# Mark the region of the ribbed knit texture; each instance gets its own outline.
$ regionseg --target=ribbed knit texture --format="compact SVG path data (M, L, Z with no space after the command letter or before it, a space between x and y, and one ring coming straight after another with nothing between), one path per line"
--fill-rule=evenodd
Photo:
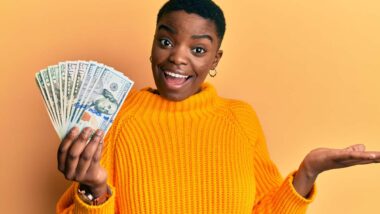
M240 101L225 99L218 96L214 88L208 84L203 84L201 92L181 102L167 101L147 88L137 92L131 92L106 138L103 150L102 164L109 172L109 184L115 194L102 206L89 206L82 202L77 195L77 184L73 184L60 199L57 205L57 213L131 213L135 214L152 213L211 213L215 214L226 213L230 214L261 213L305 213L307 206L315 196L314 187L309 199L305 199L296 192L292 184L293 172L283 180L276 167L270 159L261 127L257 117L250 105Z

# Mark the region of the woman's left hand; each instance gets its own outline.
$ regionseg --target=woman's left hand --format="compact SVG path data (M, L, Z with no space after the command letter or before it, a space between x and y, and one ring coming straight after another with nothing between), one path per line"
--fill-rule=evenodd
M293 184L296 189L301 195L306 196L310 191L318 175L323 172L328 170L347 167L364 164L376 163L380 163L380 152L374 151L365 151L365 146L362 144L356 144L358 145L353 145L344 149L339 149L319 148L311 151L304 159L300 166L294 179Z

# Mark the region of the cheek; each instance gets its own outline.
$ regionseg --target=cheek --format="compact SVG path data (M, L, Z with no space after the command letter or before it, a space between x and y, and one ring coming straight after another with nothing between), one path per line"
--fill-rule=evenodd
M198 76L203 78L206 77L212 65L212 61L213 62L210 58L206 59L200 59L193 62L195 62L194 67L197 67L193 70L195 70L198 75Z
M152 49L152 62L153 64L157 64L165 60L169 54L168 50L158 47L155 43Z

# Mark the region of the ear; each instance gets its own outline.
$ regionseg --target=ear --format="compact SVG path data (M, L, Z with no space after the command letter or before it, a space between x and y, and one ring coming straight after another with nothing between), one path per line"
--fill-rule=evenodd
M216 68L219 62L222 57L223 53L223 50L218 50L215 56L215 58L211 67L211 70L217 69Z

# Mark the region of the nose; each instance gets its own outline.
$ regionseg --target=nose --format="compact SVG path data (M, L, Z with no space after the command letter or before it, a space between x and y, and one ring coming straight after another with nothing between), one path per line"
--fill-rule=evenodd
M174 48L173 48L170 54L169 59L170 62L176 65L186 65L187 63L187 52L185 47L178 46Z

